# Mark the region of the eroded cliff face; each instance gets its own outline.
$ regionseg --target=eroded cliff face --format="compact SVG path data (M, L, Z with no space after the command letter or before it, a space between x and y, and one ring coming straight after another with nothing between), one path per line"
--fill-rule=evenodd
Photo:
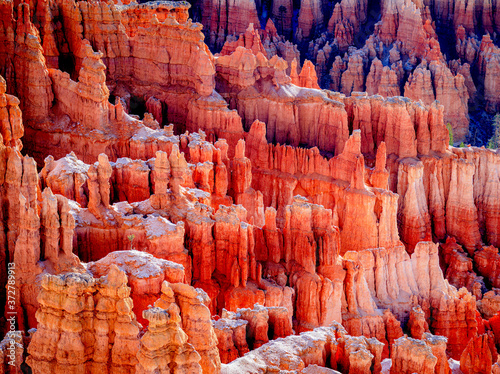
M213 55L203 41L202 26L189 20L189 3L117 4L67 1L0 3L3 73L0 83L0 246L0 286L15 289L16 328L27 333L9 334L0 345L5 364L10 340L15 342L17 355L36 373L70 371L214 373L252 372L347 373L448 373L458 365L463 372L494 372L500 338L498 288L498 193L500 157L497 150L450 147L446 122L452 121L456 136L465 136L467 107L475 88L469 64L446 64L431 18L445 9L417 2L383 2L374 33L360 49L348 48L374 12L367 2L342 0L327 17L328 4L312 1L301 3L295 40L306 43L324 27L335 33L335 44L320 36L309 47L316 65L306 59L301 65L299 50L279 35L292 30L295 3L273 2L271 13L282 17L259 31L259 16L268 3L205 3L202 22L209 22L210 46L220 45L222 53ZM475 31L477 14L473 2L453 8L456 34ZM494 41L484 37L477 56L487 68L495 58ZM338 92L320 89L326 74L332 78ZM464 53L472 55L473 37L464 36ZM9 284L9 263L16 264L15 283ZM8 293L0 293L0 304L8 306ZM328 61L334 61L335 70L328 75ZM335 55L337 49L347 52L344 58Z
M469 106L474 117L483 110L493 114L498 112L498 43L497 39L500 15L496 1L408 1L404 0L375 2L343 0L334 4L310 0L300 1L248 2L241 6L242 11L233 18L232 24L241 28L234 32L234 26L229 26L223 31L209 19L202 19L206 36L210 35L210 46L215 53L223 49L224 41L233 42L250 23L258 25L252 12L249 17L247 9L256 6L257 14L261 24L272 22L277 35L287 39L300 51L300 61L307 59L315 63L319 85L349 95L353 92L363 91L388 97L403 95L429 104L438 99L445 107L445 121L452 125L457 144L467 139L478 144L486 144L489 138L469 133ZM269 59L274 55L284 57L282 48L266 48ZM204 13L218 11L221 5L209 3L203 4ZM269 37L267 31L261 30L262 39ZM217 17L223 24L227 13ZM271 36L269 45L273 44Z

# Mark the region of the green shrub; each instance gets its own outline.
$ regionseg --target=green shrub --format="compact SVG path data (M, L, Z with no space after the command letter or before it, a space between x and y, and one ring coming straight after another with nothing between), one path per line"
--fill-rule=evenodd
M497 114L494 119L493 124L493 130L494 128L493 134L488 143L487 148L491 149L495 149L499 148L500 138L500 114Z
M135 235L133 234L129 235L127 237L128 241L129 239L130 245L130 249L133 250L135 249L133 245L133 240L135 239Z
M453 146L454 142L453 132L452 127L450 123L447 123L446 127L447 127L449 134L449 145L452 146Z

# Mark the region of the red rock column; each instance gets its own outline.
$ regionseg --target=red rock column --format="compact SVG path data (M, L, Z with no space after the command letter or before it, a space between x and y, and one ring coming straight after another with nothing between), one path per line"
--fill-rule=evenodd
M222 161L222 151L218 149L214 150L215 175L215 184L214 193L219 197L225 197L227 193L229 181L228 177L228 173L226 165Z
M249 351L246 339L246 327L248 323L247 321L238 319L233 320L233 319L222 318L214 322L214 328L217 336L218 344L218 348L222 363L228 363L243 355Z
M232 188L235 203L243 205L247 211L250 218L253 217L255 225L261 227L264 223L264 210L263 197L262 193L251 188L252 180L252 165L250 160L245 155L245 140L239 140L236 147L235 156L232 162L231 174Z
M47 69L43 51L37 31L30 20L30 6L26 3L22 3L18 5L18 17L16 31L16 46L14 60L17 94L21 100L23 113L26 119L42 120L47 117L53 101L54 97L52 89L52 83Z
M399 163L398 178L398 194L400 195L398 216L400 232L402 233L402 241L406 244L408 253L412 253L416 244L421 241L427 241L431 240L431 225L426 196L423 182L424 172L424 168L421 162L416 163L410 159Z
M294 203L286 208L286 222L284 230L285 258L285 262L290 265L293 260L302 266L304 270L312 274L316 274L316 249L313 245L314 241L314 236L312 228L312 205L308 203L306 198L296 195Z
M263 228L265 243L264 249L267 253L261 257L266 260L271 261L275 263L279 263L282 257L281 249L283 245L281 236L276 226L276 211L273 207L268 207L265 211L265 224Z
M20 103L19 99L10 95L6 95L6 82L0 75L0 134L2 135L3 139L2 143L8 146L22 150L22 143L20 139L24 134L24 127L22 123L22 114L19 107Z
M109 365L111 371L117 370L132 371L137 362L136 356L140 348L139 335L139 327L134 313L132 310L133 304L130 294L131 289L127 285L127 277L124 271L119 270L117 266L113 264L106 276L99 278L98 283L99 292L96 298L96 302L95 309L97 313L94 322L94 327L96 331L96 339L94 357L94 370L104 369ZM112 344L112 348L108 351L110 343Z
M188 341L186 333L181 329L180 324L179 308L166 310L158 307L153 307L143 312L143 318L149 320L148 330L141 339L141 348L137 355L138 364L136 366L135 370L137 374L152 374L165 371L169 371L171 365L175 365L176 370L196 374L202 374L203 371L199 363L200 356Z
M460 357L460 370L465 374L490 374L492 367L492 354L488 342L488 334L482 334L484 335L473 337L470 341Z
M35 374L47 373L47 367L53 367L55 372L77 373L92 355L95 341L92 321L94 309L93 293L95 292L95 281L91 276L72 273L68 275L60 276L44 275L41 282L42 289L38 298L40 305L37 315L38 324L29 346L27 362Z
M425 319L425 314L422 310L420 306L412 308L410 312L410 316L408 324L409 330L410 328L411 337L415 339L422 339L424 333L429 331L428 325Z
M43 203L42 201L41 222L42 229L41 233L43 256L46 259L51 260L55 265L58 261L59 249L59 241L60 225L58 211L57 207L58 203L57 198L52 193L49 187L42 192Z
M171 174L170 184L171 190L175 196L180 195L180 187L184 181L184 177L183 177L185 169L187 169L187 163L184 157L184 153L180 153L179 150L178 145L174 145L171 153L169 157L170 166Z
M240 316L241 319L248 321L247 334L247 338L249 342L249 346L251 350L258 348L269 341L268 334L268 326L269 316L267 308L260 305L256 304L253 309L238 309L237 312Z
M217 349L217 340L215 332L211 322L211 315L208 307L210 300L205 292L185 284L179 283L169 283L165 281L162 285L162 296L154 305L169 310L176 309L173 303L177 303L179 309L182 322L182 328L188 337L188 343L192 344L201 357L200 364L204 373L216 373L220 371L220 360L219 353Z
M475 169L474 164L463 159L454 159L452 162L452 168L449 193L446 206L446 227L448 235L454 236L460 244L464 245L468 252L472 254L477 246L481 244L481 236L479 230L477 215L477 210L474 202L473 185L473 180Z
M375 169L370 177L370 182L373 187L384 189L388 189L388 185L389 173L386 168L386 149L385 142L381 142L377 149L376 158Z
M417 372L423 374L434 374L437 362L437 358L433 354L431 348L423 341L405 337L401 337L395 341L392 348L391 356L392 364L390 374L411 374Z
M108 156L105 154L100 154L98 157L98 164L97 168L98 174L99 190L101 198L101 202L106 209L109 208L110 202L110 179L112 175L112 168L109 162Z
M154 195L151 196L151 202L152 206L156 209L165 209L168 205L167 190L168 192L168 185L170 177L170 165L167 153L161 151L157 151L154 166L154 172L153 176L154 182Z

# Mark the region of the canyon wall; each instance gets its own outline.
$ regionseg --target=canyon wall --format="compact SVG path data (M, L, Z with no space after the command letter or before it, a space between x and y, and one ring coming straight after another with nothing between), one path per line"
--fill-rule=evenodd
M17 336L8 335L0 347L5 363L11 339L33 372L90 371L217 373L283 371L309 373L355 372L446 373L459 366L462 372L495 372L500 333L498 328L499 198L499 151L476 147L452 148L446 123L450 122L455 140L462 141L468 134L468 105L482 92L488 109L495 111L495 37L484 36L480 44L472 33L482 28L495 31L497 6L477 23L479 11L472 2L447 8L424 2L394 1L381 3L380 18L366 40L354 41L379 11L366 1L343 0L334 7L318 1L290 2L203 3L201 15L208 46L200 25L189 19L189 2L173 2L116 4L51 0L47 2L0 3L1 70L0 91L0 247L0 298L3 330L9 331L9 289L14 289ZM448 64L437 40L440 26L452 27L457 36L457 53L463 60ZM272 18L262 31L259 18L267 6ZM479 94L474 81L483 76L488 82ZM451 16L453 24L431 22L437 17ZM304 45L311 60L301 60ZM329 78L332 90L320 89ZM286 42L292 35L298 46ZM208 47L222 51L214 55Z

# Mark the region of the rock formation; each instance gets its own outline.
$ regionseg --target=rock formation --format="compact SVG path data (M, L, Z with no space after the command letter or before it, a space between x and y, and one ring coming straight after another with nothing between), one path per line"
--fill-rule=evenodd
M42 373L48 370L75 370L87 366L94 368L93 370L110 370L114 367L129 371L133 369L137 362L136 355L139 349L139 326L131 309L130 289L126 286L127 276L114 265L107 275L96 280L90 276L71 273L60 276L45 275L42 280L42 290L39 298L40 308L37 313L38 327L28 348L29 356L26 363L36 372Z
M499 150L448 145L470 139L476 128L480 101L491 114L498 110L499 1L389 1L343 0L335 4L316 0L280 1L104 2L46 0L21 3L0 0L0 159L0 305L2 332L10 331L0 346L4 372L28 367L35 373L63 372L186 373L286 372L309 373L449 373L460 365L462 372L496 372L500 337L500 283ZM453 30L454 45L442 44L443 30Z
M210 302L210 300L205 292L182 283L169 283L165 280L162 285L160 298L155 302L155 306L162 309L175 315L173 311L177 310L177 324L179 314L182 321L182 329L188 338L187 342L194 347L201 357L200 364L204 373L217 372L220 370L220 359L217 347L217 340L216 335L210 320L210 312L207 306Z
M143 312L161 296L161 290L163 281L177 283L186 281L184 268L179 264L169 261L157 258L152 255L134 250L127 251L114 251L98 261L88 263L87 269L96 278L106 275L110 271L111 267L116 266L127 275L130 292L130 297L133 302L133 310L139 322L144 325L148 325L146 321L142 316Z
M313 367L329 367L348 372L370 372L373 367L376 372L380 372L380 365L381 343L374 339L358 338L348 335L340 325L336 324L330 327L324 327L269 343L223 367L221 373L235 373L239 372L250 373L260 373L272 368L276 370L293 370L304 373L313 372ZM316 372L333 373L337 371L324 369Z
M136 373L151 373L168 370L173 365L179 372L202 373L202 369L199 363L200 356L188 341L188 337L179 325L181 319L179 315L178 308L169 308L168 310L154 307L143 312L143 317L149 321L149 326L148 330L141 339L141 348L138 354L138 363L136 366Z
M491 373L492 355L488 342L488 335L485 334L481 336L472 338L460 358L460 368L463 373Z

